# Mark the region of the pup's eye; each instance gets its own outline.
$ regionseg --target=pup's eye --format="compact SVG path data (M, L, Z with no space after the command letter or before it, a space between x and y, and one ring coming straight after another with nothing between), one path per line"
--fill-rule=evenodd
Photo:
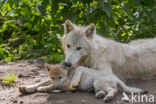
M52 77L53 80L56 78Z
M62 77L59 77L60 80Z
M77 50L81 50L81 47L78 47Z
M70 48L70 46L71 45L67 44L67 47Z

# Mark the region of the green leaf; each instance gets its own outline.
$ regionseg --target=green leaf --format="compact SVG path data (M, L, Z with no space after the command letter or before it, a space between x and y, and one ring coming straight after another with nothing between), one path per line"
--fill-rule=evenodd
M14 0L15 6L18 7L21 0Z
M4 55L4 51L1 47L0 49L0 60L3 59L3 58L5 54Z
M8 2L11 8L12 8L13 4L14 6L14 1L12 0L8 0Z
M127 5L125 5L124 8L125 13L131 21L133 21L132 12L129 6Z
M41 14L41 15L46 16L46 12L45 5L41 4L42 3L37 3L36 6L37 11Z
M103 11L105 11L108 17L110 17L112 13L112 5L108 3L104 3Z
M1 47L0 50L0 55L4 55L4 51Z
M0 3L0 11L2 9L5 4L6 4L8 0L1 0Z
M112 14L112 6L108 1L106 2L103 0L99 0L99 5L101 9L105 12L108 17L110 17Z

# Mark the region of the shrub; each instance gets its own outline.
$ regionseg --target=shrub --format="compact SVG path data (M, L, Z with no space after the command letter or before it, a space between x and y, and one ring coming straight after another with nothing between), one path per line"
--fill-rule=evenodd
M154 0L94 0L1 0L0 3L0 60L4 62L8 62L13 61L18 59L35 57L40 56L47 56L46 61L60 62L64 58L60 42L60 38L63 34L63 24L67 18L75 23L81 25L87 25L91 23L95 23L97 28L97 32L106 37L110 37L118 41L123 42L128 42L135 39L142 38L156 37L156 30L155 32L156 26L156 1Z

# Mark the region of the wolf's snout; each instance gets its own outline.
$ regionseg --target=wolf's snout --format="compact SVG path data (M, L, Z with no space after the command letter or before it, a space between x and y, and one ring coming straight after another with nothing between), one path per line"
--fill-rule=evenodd
M72 64L68 62L64 62L64 65L68 67L71 67L72 65Z

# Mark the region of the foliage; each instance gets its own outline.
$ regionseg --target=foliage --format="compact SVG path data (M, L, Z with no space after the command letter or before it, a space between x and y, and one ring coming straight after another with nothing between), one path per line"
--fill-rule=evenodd
M9 73L7 76L2 78L2 83L5 85L11 85L15 84L15 78L16 80L15 75L15 74L10 75Z
M97 32L103 36L113 38L118 41L123 42L128 42L131 40L141 38L156 37L156 1L154 0L1 0L0 3L0 60L7 62L13 61L18 59L34 57L39 56L47 56L46 60L49 62L53 61L54 62L60 62L64 58L63 53L61 47L60 38L63 34L63 24L67 18L75 23L81 25L87 25L91 23L95 23L97 27Z

